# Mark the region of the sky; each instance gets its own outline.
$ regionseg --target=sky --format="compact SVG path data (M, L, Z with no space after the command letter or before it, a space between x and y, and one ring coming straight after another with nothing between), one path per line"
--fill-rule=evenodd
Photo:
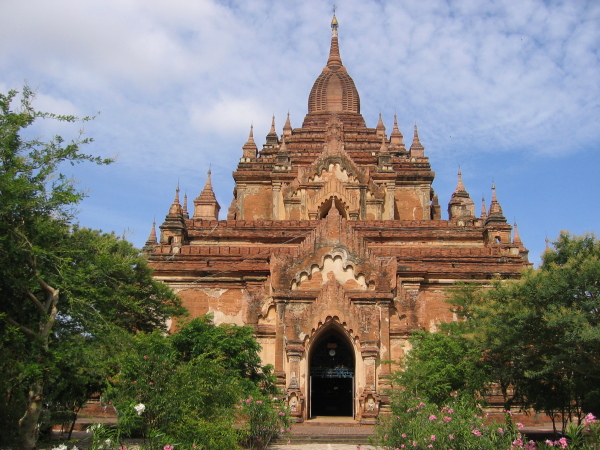
M0 5L0 91L20 90L25 83L37 92L35 107L41 111L97 117L84 125L85 136L95 139L83 151L117 160L111 166L79 165L62 169L89 195L79 206L78 219L81 225L123 235L140 248L147 240L153 221L163 223L178 184L190 203L202 191L209 168L223 220L232 199L233 177L251 126L260 149L274 117L279 135L289 111L292 128L300 127L305 116L310 88L326 63L330 44L333 1L327 0L1 0ZM447 220L447 204L456 186L458 169L479 213L482 196L489 208L492 183L509 224L517 221L520 236L530 252L530 261L537 266L548 239L555 240L562 229L579 234L600 232L599 170L600 160L600 1L504 0L336 0L341 58L360 94L362 114L368 127L375 127L380 113L390 134L395 116L408 144L415 124L436 177L433 185ZM56 133L74 138L78 129L46 122L34 131L46 139Z

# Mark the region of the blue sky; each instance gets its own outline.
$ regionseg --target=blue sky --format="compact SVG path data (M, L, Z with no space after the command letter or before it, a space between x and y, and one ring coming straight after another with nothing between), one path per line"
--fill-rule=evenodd
M178 183L191 201L202 190L209 165L223 220L232 197L232 177L252 123L257 144L262 146L274 113L279 134L289 110L293 127L300 127L307 110L308 93L328 58L332 2L323 0L286 1L268 0L221 1L209 0L3 0L0 4L0 90L18 89L26 82L37 91L37 109L83 116L101 112L94 121L85 125L85 133L96 140L86 151L103 156L115 156L118 162L108 167L77 166L65 169L90 196L80 205L79 219L82 225L123 234L140 248L147 239L153 219L163 222ZM599 231L600 107L600 1L486 0L407 0L401 1L341 0L337 2L341 57L361 95L361 111L369 127L375 127L380 112L390 133L395 112L405 138L410 140L415 122L436 177L433 185L442 206L444 219L460 165L465 186L479 209L482 195L489 206L493 181L506 217L517 225L532 262L538 264L547 237L553 240L562 229L578 234ZM72 135L71 130L46 124L39 133Z

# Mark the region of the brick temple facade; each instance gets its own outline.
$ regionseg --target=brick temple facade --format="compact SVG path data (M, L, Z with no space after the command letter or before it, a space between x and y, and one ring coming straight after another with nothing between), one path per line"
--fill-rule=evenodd
M210 177L188 213L187 198L180 204L179 189L156 238L154 226L144 250L157 278L174 288L193 317L212 312L215 322L252 326L262 347L261 357L265 364L272 364L296 421L318 416L352 416L368 424L387 408L385 389L389 386L390 360L400 360L407 350L410 333L417 329L435 330L439 322L454 320L446 300L449 287L458 282L485 282L495 277L514 278L528 264L527 253L515 229L506 221L493 187L491 204L478 215L458 173L458 184L448 203L448 219L442 219L442 211L432 187L434 175L415 126L412 142L408 148L395 120L389 136L380 116L376 128L368 128L360 112L360 96L340 57L337 20L334 15L329 60L310 91L307 114L301 127L292 128L289 115L280 135L274 123L259 151L251 129L236 170L234 195L224 220L219 220L220 206L213 192Z

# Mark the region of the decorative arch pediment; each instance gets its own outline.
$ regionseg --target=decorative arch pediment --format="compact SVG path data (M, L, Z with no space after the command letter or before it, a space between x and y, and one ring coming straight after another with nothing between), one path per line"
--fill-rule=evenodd
M366 274L357 268L360 262L356 257L350 254L347 248L341 247L336 247L322 256L320 263L316 262L311 263L296 273L291 282L290 288L292 291L301 290L308 288L318 288L324 285L330 280L334 280L340 285L348 289L356 289L363 290L374 289L375 281L367 279Z
M319 221L314 230L306 237L297 254L281 253L272 254L270 265L271 286L278 294L289 295L296 290L309 291L313 292L322 290L325 283L332 280L344 290L357 292L374 290L386 295L396 288L396 257L385 258L374 256L364 244L361 239L352 229L347 227L346 220L337 213L337 208L332 207L330 212L324 219Z

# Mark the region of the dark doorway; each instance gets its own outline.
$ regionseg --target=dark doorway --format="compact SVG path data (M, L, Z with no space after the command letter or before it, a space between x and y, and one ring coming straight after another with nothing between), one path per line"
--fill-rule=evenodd
M325 333L316 344L311 353L310 363L311 385L311 416L353 416L354 378L354 357L352 349L346 339L334 330Z

